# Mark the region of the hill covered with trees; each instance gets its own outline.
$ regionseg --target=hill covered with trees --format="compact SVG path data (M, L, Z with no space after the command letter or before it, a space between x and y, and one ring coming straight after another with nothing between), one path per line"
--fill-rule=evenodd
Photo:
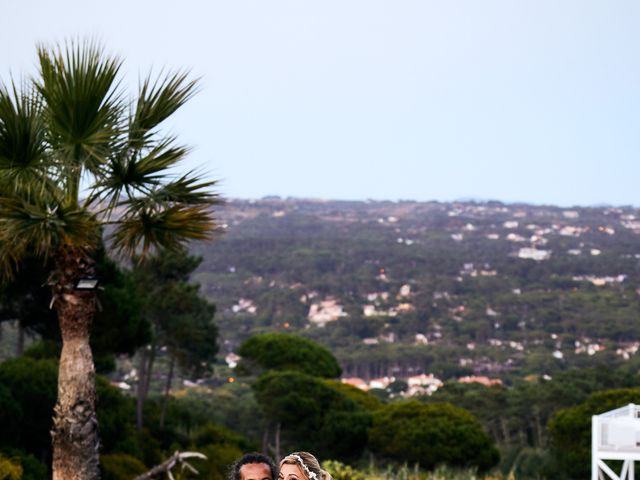
M532 374L549 379L561 371L575 367L622 364L631 360L639 347L640 325L640 211L630 207L566 208L485 202L426 203L410 202L340 202L269 198L258 201L232 200L219 212L224 233L215 243L196 246L203 261L193 279L201 284L201 291L217 304L223 352L228 354L253 333L269 331L291 331L307 336L330 348L340 362L344 377L359 377L367 381L379 377L405 378L416 374L433 374L444 381L470 375L488 376L509 383Z

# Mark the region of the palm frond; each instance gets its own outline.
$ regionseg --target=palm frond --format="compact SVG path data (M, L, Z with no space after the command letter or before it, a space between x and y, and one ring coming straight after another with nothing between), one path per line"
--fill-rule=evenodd
M202 240L210 238L214 230L214 222L211 210L203 206L188 206L176 205L161 210L139 209L137 205L132 205L118 224L112 235L113 245L118 253L130 256L138 255L142 259L155 249L160 248L175 250L191 240Z
M10 244L4 243L0 243L0 285L7 283L14 278L16 274L19 270L23 259L26 258L26 254L27 246L21 243Z
M102 48L93 43L86 42L82 45L72 44L66 48L48 49L41 46L38 50L41 79L36 86L45 103L45 112L49 136L49 142L68 168L64 176L65 181L71 179L75 182L84 167L95 173L105 163L112 146L121 132L119 122L122 116L123 106L117 83L117 76L122 63L118 58L106 56Z
M161 186L149 194L147 198L152 202L159 204L205 205L211 206L216 205L221 205L223 202L219 195L212 191L212 187L216 186L218 181L206 181L193 172L189 172L177 179Z
M41 189L53 186L48 180L48 175L53 166L47 154L47 147L45 139L46 129L41 115L42 111L42 105L34 91L23 86L21 94L14 83L10 92L4 85L0 85L0 191L20 191L28 195L37 194Z
M150 74L141 84L138 98L129 128L129 144L132 149L139 150L148 144L149 139L159 125L192 97L197 92L197 80L188 80L188 72L174 72L153 81Z
M100 233L100 226L94 214L84 209L67 207L57 199L45 196L34 197L28 200L15 195L10 196L0 196L0 246L7 255L7 260L3 266L6 274L10 264L16 264L28 256L33 256L45 259L56 253L61 245L66 245L87 251L91 250L98 244Z
M188 152L186 147L173 145L174 139L170 137L165 139L141 157L131 156L127 154L116 155L111 158L107 166L103 167L101 176L97 179L87 200L87 204L91 204L97 201L108 201L108 210L112 210L120 201L123 194L128 198L132 198L137 194L147 194L154 188L168 175L169 169L175 165L185 157Z
M211 207L217 205L221 205L224 201L211 189L218 183L215 181L206 181L191 172L189 172L177 179L168 183L159 185L155 188L145 192L145 195L134 197L122 201L117 205L120 207L131 207L137 211L149 210L150 211L158 211L169 207L178 205L183 206L192 206Z

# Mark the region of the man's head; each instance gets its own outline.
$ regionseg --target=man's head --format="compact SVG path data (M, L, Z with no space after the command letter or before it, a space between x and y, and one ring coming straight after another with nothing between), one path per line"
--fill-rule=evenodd
M268 456L255 452L246 454L234 463L230 471L229 480L277 480L277 470L275 464Z

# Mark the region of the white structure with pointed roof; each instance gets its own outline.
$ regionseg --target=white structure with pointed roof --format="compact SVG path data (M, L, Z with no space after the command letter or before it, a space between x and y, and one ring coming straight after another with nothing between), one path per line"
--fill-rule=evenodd
M592 480L635 480L635 472L634 461L640 461L640 406L633 404L597 415L592 416ZM609 460L623 461L621 472L617 473L605 462Z

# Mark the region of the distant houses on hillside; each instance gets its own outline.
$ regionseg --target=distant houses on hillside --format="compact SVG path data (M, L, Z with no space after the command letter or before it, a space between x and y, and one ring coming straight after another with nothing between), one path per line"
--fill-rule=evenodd
M398 395L408 397L419 395L431 395L444 385L443 381L431 374L420 374L401 379L387 376L379 378L375 378L368 381L358 377L349 377L341 379L342 383L351 385L364 391L368 391L372 389L379 389L384 390L389 389L392 384L402 381L406 382L405 388L400 390ZM476 383L487 387L503 385L502 380L495 378L491 378L484 376L466 376L458 379L458 383L465 384Z
M308 315L308 321L320 327L324 327L329 322L335 321L349 315L344 311L344 307L338 303L336 299L332 297L328 297L318 303L311 304Z
M398 379L395 377L387 377L375 378L368 381L358 377L341 378L342 383L351 385L365 391L373 389L378 389L385 390L392 384L400 380L406 382L406 388L400 390L399 395L407 397L417 395L431 395L436 391L443 386L443 382L432 374L422 374L411 376L405 379Z

